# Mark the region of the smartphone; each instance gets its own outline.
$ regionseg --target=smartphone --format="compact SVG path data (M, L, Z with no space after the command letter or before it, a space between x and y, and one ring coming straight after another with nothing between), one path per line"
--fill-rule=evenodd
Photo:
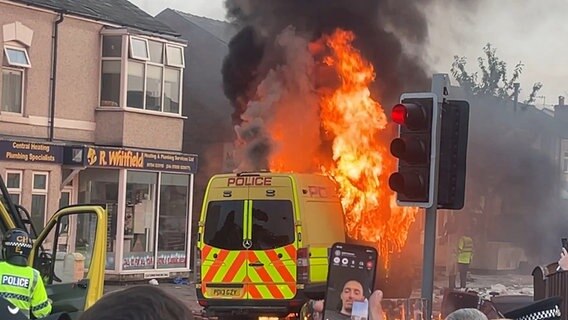
M377 258L378 254L376 249L372 247L352 244L340 243L335 243L331 248L329 258L329 263L326 294L325 298L323 320L343 320L348 317L354 320L368 320L368 300L374 289L375 276L377 265Z
M561 239L562 243L562 247L568 251L568 238L563 238Z

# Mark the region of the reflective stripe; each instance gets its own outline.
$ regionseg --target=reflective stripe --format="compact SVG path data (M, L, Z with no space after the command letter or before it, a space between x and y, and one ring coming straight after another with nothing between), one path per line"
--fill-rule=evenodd
M0 297L7 299L14 299L29 303L31 301L31 297L25 295L12 293L0 292Z
M30 289L30 296L32 296L37 284L38 280L40 276L39 271L38 271L34 269L31 271L33 272L33 276L32 285Z
M49 306L49 301L46 301L36 306L32 307L32 312L36 312Z
M294 297L297 289L296 282L296 250L293 244L288 246L275 249L252 251L248 252L248 259L250 263L258 262L258 265L248 267L248 276L250 280L248 287L249 299L290 299ZM279 259L278 255L282 256Z

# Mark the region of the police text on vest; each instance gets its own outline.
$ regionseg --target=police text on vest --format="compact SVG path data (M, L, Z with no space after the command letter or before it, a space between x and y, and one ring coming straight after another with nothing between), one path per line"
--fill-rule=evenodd
M20 287L24 288L28 288L29 286L30 279L26 278L8 275L3 275L2 278L2 285L7 285Z

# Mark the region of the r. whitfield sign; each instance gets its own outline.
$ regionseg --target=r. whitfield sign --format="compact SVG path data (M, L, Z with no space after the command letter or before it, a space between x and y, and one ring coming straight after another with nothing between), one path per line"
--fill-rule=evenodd
M13 161L34 162L57 163L61 163L63 160L63 146L49 144L38 142L17 141L9 140L0 140L0 160Z
M89 146L85 148L86 152L86 166L113 168L142 169L146 169L162 171L170 171L190 173L196 173L197 167L197 156L189 154L177 154L119 148L95 147Z

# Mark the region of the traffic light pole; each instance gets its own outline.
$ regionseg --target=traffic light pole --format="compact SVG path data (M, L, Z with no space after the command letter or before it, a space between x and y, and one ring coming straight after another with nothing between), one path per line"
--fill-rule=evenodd
M424 241L423 256L422 288L421 297L428 302L424 319L428 320L432 319L432 311L434 288L435 254L436 238L437 208L438 188L439 154L441 126L437 126L435 145L436 151L430 159L435 163L435 168L434 172L431 176L434 180L433 197L434 201L432 206L425 209ZM441 107L444 100L448 96L449 80L447 74L434 74L432 81L432 92L438 95L438 105L433 107L439 108L439 121L441 121Z

